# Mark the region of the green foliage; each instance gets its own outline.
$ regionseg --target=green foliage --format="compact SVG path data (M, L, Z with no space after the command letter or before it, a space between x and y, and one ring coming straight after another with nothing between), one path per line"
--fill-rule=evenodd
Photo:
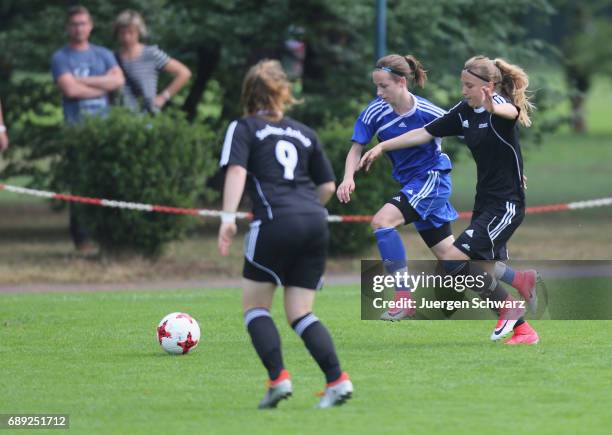
M286 54L284 43L289 38L303 40L307 47L300 96L306 101L291 112L293 117L317 129L323 139L338 176L342 176L353 120L374 94L370 73L375 60L373 55L375 6L371 0L300 1L296 0L148 0L122 1L92 0L87 3L95 24L91 42L112 47L117 45L112 33L112 20L126 7L143 12L151 36L144 42L157 44L172 56L186 63L194 73L191 88L204 87L203 102L197 107L195 120L221 126L241 113L239 102L240 85L247 68L262 57L281 58ZM554 12L548 0L519 0L511 2L500 0L442 0L424 3L389 0L387 4L388 52L413 54L422 61L431 78L425 88L412 90L447 109L460 99L459 71L467 58L480 53L495 57L505 57L513 63L525 63L537 58L543 50L538 40L528 38L521 23L534 16L548 17ZM7 156L12 162L2 175L23 174L35 175L36 186L58 185L54 172L64 151L64 133L58 134L59 93L49 80L40 96L34 88L0 90L10 119L12 149ZM53 51L67 42L63 29L66 3L7 0L5 7L0 7L0 74L10 78L13 84L19 70L48 74L49 59ZM391 178L389 165L380 162L370 174L357 176L357 189L354 200L349 205L330 204L332 211L342 213L374 213L398 187ZM351 224L339 229L332 242L332 249L348 251L361 249L371 238L367 224ZM127 120L108 127L116 133L108 138L126 140L118 129ZM152 200L176 204L183 197L169 198L155 196ZM553 117L535 127L553 128L559 119ZM543 109L554 106L554 98L545 102L535 101ZM551 96L544 83L536 98ZM218 54L218 62L210 60L208 53ZM207 77L205 84L198 83L198 77ZM135 135L138 144L146 133ZM454 148L445 146L447 153ZM95 196L100 194L96 185Z
M190 125L181 113L176 112L153 117L135 115L122 109L114 109L107 118L88 118L82 125L62 127L58 140L69 158L58 160L51 166L54 184L58 186L70 187L73 194L154 204L170 205L178 207L194 207L196 198L204 191L204 180L216 170L216 161L213 157L213 134L204 127ZM150 257L160 254L165 243L180 237L192 220L183 216L77 205L79 216L105 252L135 252Z

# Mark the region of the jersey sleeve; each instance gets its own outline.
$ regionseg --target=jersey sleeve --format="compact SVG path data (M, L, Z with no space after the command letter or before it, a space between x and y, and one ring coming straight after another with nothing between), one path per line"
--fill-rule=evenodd
M454 106L454 107L442 116L432 121L424 126L425 130L430 134L435 137L459 136L464 132L462 131L461 110L462 102Z
M220 163L220 167L225 167L231 165L238 165L247 168L249 158L251 138L246 123L242 120L235 120L230 123L227 129L223 145Z
M381 101L375 100L367 106L356 120L351 141L364 145L368 144L372 139L376 131L376 117L372 116L379 113L382 106Z
M330 181L335 181L335 175L331 164L325 153L322 145L316 136L313 145L313 150L310 156L309 163L309 173L313 181L317 186Z
M493 105L508 104L512 104L517 110L517 114L516 118L512 119L505 118L497 115L493 113L492 119L496 120L495 124L503 127L501 128L512 129L517 122L520 112L520 108L513 103L509 99L502 96L498 94L493 96Z
M72 73L65 55L60 51L56 51L52 57L51 62L51 70L54 81L57 81L59 77L67 73Z
M150 55L157 70L162 70L170 60L170 56L156 45L150 47Z

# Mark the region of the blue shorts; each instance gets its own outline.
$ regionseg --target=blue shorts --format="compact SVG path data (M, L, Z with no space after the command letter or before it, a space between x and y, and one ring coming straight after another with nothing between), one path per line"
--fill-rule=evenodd
M443 171L431 170L424 174L414 178L399 191L407 198L410 205L416 212L421 219L414 221L415 228L420 231L438 228L448 222L452 222L458 218L458 213L450 203L449 199L452 191L452 183L450 175L450 171Z

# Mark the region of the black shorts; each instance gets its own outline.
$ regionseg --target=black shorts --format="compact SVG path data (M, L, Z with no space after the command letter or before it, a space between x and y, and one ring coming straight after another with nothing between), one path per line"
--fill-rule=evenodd
M523 204L512 201L508 201L484 206L480 211L474 213L469 226L456 240L454 245L472 259L477 260L508 260L508 254L506 244L512 235L524 219L525 212Z
M329 232L326 218L321 215L292 215L282 216L266 222L257 221L251 222L250 229L245 238L245 260L243 270L243 277L250 280L261 282L271 282L281 286L293 286L317 290L322 287L329 240Z

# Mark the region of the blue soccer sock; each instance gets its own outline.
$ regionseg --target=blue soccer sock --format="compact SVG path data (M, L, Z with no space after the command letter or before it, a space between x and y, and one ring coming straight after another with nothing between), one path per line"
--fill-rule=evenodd
M401 273L407 272L407 265L406 254L403 242L398 232L395 228L381 228L374 231L381 258L388 274L393 275L398 272ZM410 289L398 287L395 291L405 291Z

